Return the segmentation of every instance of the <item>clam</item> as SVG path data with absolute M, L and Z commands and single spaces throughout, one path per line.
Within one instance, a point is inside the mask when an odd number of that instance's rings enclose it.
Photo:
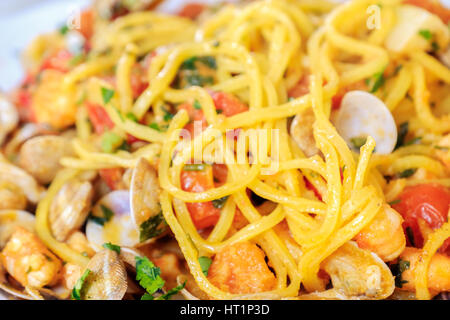
M 351 298 L 366 299 L 384 299 L 390 296 L 393 292 L 395 288 L 394 278 L 388 266 L 375 254 L 363 249 L 360 249 L 355 242 L 350 241 L 342 246 L 326 259 L 322 265 L 323 269 L 330 275 L 333 286 L 332 290 L 340 295 Z
M 117 245 L 132 247 L 139 243 L 139 232 L 132 220 L 130 212 L 130 196 L 128 191 L 124 190 L 118 190 L 107 194 L 99 200 L 92 210 L 92 214 L 86 225 L 86 235 L 88 240 L 94 248 L 98 251 L 104 243 L 110 242 Z
M 7 182 L 11 184 L 16 185 L 25 195 L 30 202 L 36 203 L 40 200 L 43 195 L 44 190 L 37 182 L 32 176 L 23 170 L 9 163 L 4 161 L 0 161 L 0 182 Z
M 72 232 L 78 230 L 84 223 L 89 213 L 94 192 L 91 183 L 87 181 L 83 182 L 76 180 L 65 183 L 51 203 L 49 214 L 49 221 L 51 230 L 55 238 L 59 241 L 65 241 Z
M 104 249 L 100 251 L 91 259 L 86 268 L 90 272 L 84 283 L 81 293 L 81 300 L 121 300 L 127 291 L 127 274 L 123 263 L 116 252 L 108 249 Z
M 348 92 L 343 98 L 340 109 L 336 117 L 335 124 L 336 129 L 349 146 L 354 149 L 359 149 L 364 143 L 366 138 L 370 136 L 375 140 L 376 144 L 375 152 L 381 154 L 389 154 L 394 150 L 397 140 L 397 128 L 393 117 L 390 111 L 382 101 L 374 95 L 367 92 L 357 90 Z
M 20 166 L 37 179 L 40 183 L 45 184 L 50 183 L 55 177 L 57 173 L 62 167 L 59 162 L 61 158 L 72 156 L 73 152 L 71 145 L 70 140 L 60 136 L 38 136 L 30 139 L 23 144 L 20 150 L 19 161 Z
M 2 145 L 7 135 L 17 126 L 19 121 L 19 117 L 18 112 L 15 106 L 10 102 L 2 95 L 0 95 L 0 145 Z
M 46 135 L 51 134 L 56 132 L 51 131 L 50 127 L 46 124 L 28 123 L 17 129 L 12 137 L 8 142 L 5 147 L 4 152 L 8 157 L 12 156 L 17 153 L 21 145 L 29 139 L 41 135 Z
M 295 116 L 291 124 L 290 131 L 291 136 L 298 146 L 308 158 L 317 154 L 318 154 L 319 150 L 316 145 L 313 133 L 313 126 L 315 119 L 314 114 L 311 108 L 308 108 L 301 113 Z
M 156 232 L 150 236 L 155 236 L 160 234 L 162 229 L 158 229 L 162 221 L 160 217 L 161 210 L 159 198 L 161 190 L 159 184 L 156 170 L 152 168 L 147 160 L 143 158 L 141 158 L 134 169 L 131 181 L 130 194 L 131 217 L 133 222 L 138 229 L 145 227 L 145 223 L 149 224 L 153 218 Z M 141 241 L 146 241 L 145 237 L 141 237 Z
M 22 227 L 31 232 L 34 232 L 35 224 L 35 216 L 29 212 L 18 210 L 0 210 L 0 249 L 4 247 L 12 234 L 13 234 L 17 227 Z
M 0 210 L 10 209 L 15 210 L 21 210 L 25 209 L 27 204 L 27 200 L 24 194 L 21 189 L 14 184 L 6 181 L 0 182 Z

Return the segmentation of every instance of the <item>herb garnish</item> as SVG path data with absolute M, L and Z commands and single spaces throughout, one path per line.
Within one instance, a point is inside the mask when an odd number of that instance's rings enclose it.
M 208 257 L 204 256 L 202 256 L 198 258 L 198 261 L 200 265 L 202 271 L 205 276 L 208 276 L 209 269 L 212 263 L 212 259 Z
M 147 240 L 158 236 L 163 232 L 165 231 L 165 227 L 159 228 L 158 227 L 165 221 L 162 212 L 161 212 L 156 215 L 151 217 L 140 225 L 140 241 L 143 242 Z
M 71 293 L 71 298 L 74 300 L 81 300 L 81 292 L 86 279 L 90 274 L 92 270 L 86 269 L 82 276 L 77 281 Z
M 118 254 L 120 254 L 121 249 L 120 246 L 112 244 L 111 242 L 107 242 L 109 243 L 104 243 L 102 246 L 103 248 L 108 249 L 112 251 L 114 251 Z
M 101 90 L 101 92 L 104 104 L 108 104 L 113 97 L 115 93 L 115 91 L 114 90 L 102 87 Z

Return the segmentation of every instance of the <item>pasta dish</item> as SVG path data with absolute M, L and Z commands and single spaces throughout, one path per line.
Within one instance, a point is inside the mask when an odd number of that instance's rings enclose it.
M 26 78 L 14 91 L 0 94 L 0 290 L 17 299 L 142 300 L 193 299 L 448 299 L 450 277 L 450 10 L 434 0 L 355 0 L 339 3 L 323 0 L 269 0 L 225 2 L 210 6 L 190 2 L 171 14 L 160 11 L 166 1 L 93 0 L 92 6 L 74 14 L 59 30 L 37 37 L 22 54 Z

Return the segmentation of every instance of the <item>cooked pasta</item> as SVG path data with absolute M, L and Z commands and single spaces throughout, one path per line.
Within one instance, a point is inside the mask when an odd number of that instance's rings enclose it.
M 82 13 L 78 29 L 63 28 L 54 34 L 37 38 L 25 53 L 28 76 L 23 85 L 1 102 L 17 120 L 9 127 L 5 119 L 2 166 L 18 166 L 0 177 L 0 198 L 5 197 L 4 205 L 0 203 L 0 243 L 2 267 L 25 289 L 65 287 L 64 299 L 123 299 L 143 295 L 165 300 L 178 291 L 187 298 L 224 299 L 382 299 L 399 297 L 402 291 L 412 291 L 416 299 L 428 299 L 450 290 L 449 224 L 450 192 L 450 127 L 449 10 L 430 1 L 354 0 L 339 4 L 327 1 L 285 0 L 244 1 L 211 8 L 197 4 L 186 5 L 178 14 L 159 14 L 157 1 L 129 5 L 124 1 L 97 1 Z M 128 290 L 124 262 L 135 269 L 139 283 L 143 264 L 162 273 L 158 293 L 144 286 L 141 291 Z M 122 276 L 114 276 L 114 294 L 96 295 L 103 283 L 94 279 L 107 277 L 103 263 Z M 45 256 L 48 250 L 56 256 L 35 266 L 18 262 L 34 251 Z M 68 45 L 67 37 L 79 37 L 83 46 L 74 49 Z M 31 249 L 25 252 L 14 251 L 14 240 Z M 23 194 L 27 204 L 15 205 L 17 194 Z M 45 278 L 37 276 L 51 271 L 61 275 Z M 417 261 L 405 258 L 417 250 Z M 37 237 L 27 238 L 22 234 L 35 231 Z M 3 283 L 8 292 L 17 284 Z M 64 261 L 64 267 L 52 264 L 53 260 Z M 34 185 L 17 183 L 24 178 Z

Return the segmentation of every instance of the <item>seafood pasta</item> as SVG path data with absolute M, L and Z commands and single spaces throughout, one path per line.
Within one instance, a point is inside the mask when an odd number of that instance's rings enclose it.
M 0 289 L 19 299 L 168 299 L 173 296 L 191 299 L 422 299 L 445 298 L 450 290 L 450 170 L 450 10 L 431 0 L 354 0 L 339 4 L 322 0 L 273 0 L 224 3 L 209 7 L 197 3 L 178 8 L 177 13 L 161 13 L 164 1 L 97 0 L 58 31 L 37 37 L 24 53 L 25 80 L 19 88 L 0 97 Z

